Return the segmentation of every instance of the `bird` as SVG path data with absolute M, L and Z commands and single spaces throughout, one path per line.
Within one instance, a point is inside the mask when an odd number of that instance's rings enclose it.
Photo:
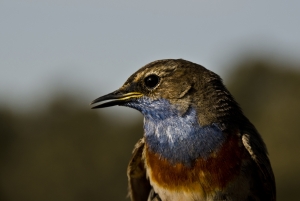
M 223 83 L 222 79 L 215 73 L 198 64 L 182 59 L 163 59 L 149 63 L 130 76 L 120 89 L 91 101 L 92 109 L 109 107 L 117 105 L 132 108 L 141 112 L 144 117 L 144 133 L 133 149 L 132 156 L 127 169 L 129 198 L 133 201 L 255 201 L 261 200 L 268 201 L 276 201 L 276 185 L 266 146 L 261 136 L 255 127 L 243 113 L 240 107 Z

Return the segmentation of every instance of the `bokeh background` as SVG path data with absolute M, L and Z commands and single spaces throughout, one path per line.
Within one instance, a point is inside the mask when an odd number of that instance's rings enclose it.
M 249 118 L 256 126 L 267 144 L 277 183 L 278 200 L 299 200 L 300 174 L 299 144 L 300 140 L 300 20 L 300 1 L 184 1 L 175 0 L 157 1 L 147 1 L 69 0 L 0 0 L 0 200 L 7 201 L 47 201 L 126 200 L 127 188 L 126 168 L 135 142 L 142 137 L 142 115 L 135 111 L 125 108 L 117 107 L 100 110 L 90 110 L 89 104 L 92 100 L 121 86 L 130 75 L 142 66 L 154 60 L 166 58 L 183 58 L 203 65 L 220 75 Z

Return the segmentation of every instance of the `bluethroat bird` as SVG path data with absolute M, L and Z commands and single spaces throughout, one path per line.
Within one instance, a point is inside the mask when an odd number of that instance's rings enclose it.
M 129 195 L 132 201 L 214 201 L 218 200 L 229 201 L 262 201 L 276 200 L 276 191 L 274 175 L 268 157 L 266 147 L 260 135 L 254 126 L 244 115 L 239 106 L 222 82 L 219 76 L 200 65 L 181 59 L 167 59 L 155 61 L 146 65 L 130 76 L 123 86 L 118 90 L 96 99 L 91 103 L 96 105 L 92 108 L 102 108 L 117 105 L 133 108 L 141 112 L 144 116 L 144 136 L 136 143 L 127 171 L 129 187 Z

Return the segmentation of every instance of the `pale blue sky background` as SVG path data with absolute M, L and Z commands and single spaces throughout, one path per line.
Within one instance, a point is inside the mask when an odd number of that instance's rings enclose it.
M 154 60 L 166 58 L 183 58 L 203 65 L 224 77 L 232 64 L 236 62 L 239 57 L 251 54 L 274 56 L 278 55 L 292 62 L 300 62 L 300 1 L 201 1 L 157 0 L 145 1 L 79 0 L 75 1 L 67 0 L 0 0 L 0 105 L 9 105 L 19 109 L 28 108 L 37 105 L 41 105 L 50 98 L 54 91 L 59 91 L 61 86 L 65 86 L 66 90 L 79 96 L 88 103 L 93 99 L 120 87 L 130 75 L 142 66 Z

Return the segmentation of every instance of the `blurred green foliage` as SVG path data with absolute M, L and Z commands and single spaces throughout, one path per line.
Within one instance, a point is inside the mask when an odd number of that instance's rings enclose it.
M 130 124 L 118 121 L 114 117 L 105 115 L 100 111 L 90 110 L 88 105 L 71 104 L 73 96 L 55 97 L 44 110 L 19 113 L 8 108 L 0 108 L 0 200 L 9 201 L 49 201 L 54 200 L 58 201 L 115 200 L 126 200 L 127 188 L 126 168 L 135 142 L 142 136 L 142 119 L 133 118 Z M 240 104 L 244 112 L 261 133 L 268 147 L 269 152 L 277 183 L 278 200 L 298 200 L 297 191 L 300 185 L 300 160 L 298 148 L 300 141 L 300 72 L 291 68 L 286 64 L 275 64 L 271 62 L 262 60 L 245 60 L 236 65 L 236 66 L 225 82 L 229 89 Z

